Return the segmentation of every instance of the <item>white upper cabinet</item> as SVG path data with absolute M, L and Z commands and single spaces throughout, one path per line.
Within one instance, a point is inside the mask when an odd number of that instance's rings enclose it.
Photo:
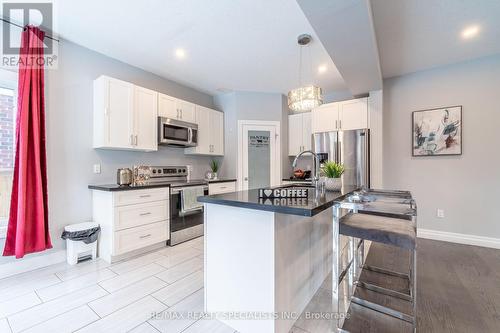
M 288 134 L 288 152 L 289 156 L 294 156 L 303 151 L 310 150 L 311 148 L 311 142 L 312 138 L 311 133 L 311 112 L 289 115 Z
M 340 102 L 339 111 L 339 128 L 342 130 L 348 130 L 363 129 L 368 128 L 368 98 L 361 98 L 357 99 Z
M 134 126 L 135 138 L 134 143 L 136 149 L 151 151 L 157 150 L 157 121 L 158 93 L 152 90 L 136 86 L 134 88 Z
M 363 129 L 368 128 L 368 98 L 362 98 L 326 104 L 312 110 L 312 133 L 317 133 L 333 131 L 346 130 Z
M 179 120 L 194 123 L 196 122 L 195 109 L 195 104 L 191 103 L 163 94 L 159 94 L 158 101 L 158 116 L 165 117 Z
M 147 89 L 135 86 L 131 83 L 104 76 L 102 76 L 94 81 L 94 120 L 93 147 L 97 148 L 143 150 L 148 151 L 157 150 L 157 93 Z
M 223 113 L 215 110 L 200 106 L 196 106 L 195 112 L 196 122 L 198 125 L 198 146 L 184 149 L 186 154 L 212 155 L 216 156 L 220 156 L 224 155 L 224 128 Z
M 327 103 L 329 104 L 324 104 L 312 110 L 311 115 L 312 113 L 311 127 L 312 125 L 312 133 L 317 133 L 334 131 L 338 130 L 339 104 L 340 103 Z

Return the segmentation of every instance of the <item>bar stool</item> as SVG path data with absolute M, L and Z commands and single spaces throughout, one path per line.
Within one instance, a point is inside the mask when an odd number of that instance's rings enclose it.
M 408 292 L 403 292 L 390 289 L 371 283 L 361 281 L 357 278 L 360 274 L 353 273 L 356 278 L 354 285 L 371 291 L 402 299 L 411 303 L 412 307 L 412 314 L 407 314 L 397 310 L 358 297 L 353 295 L 351 301 L 359 305 L 385 314 L 408 322 L 412 324 L 415 332 L 416 330 L 416 258 L 417 253 L 416 242 L 416 222 L 414 217 L 408 216 L 400 216 L 397 218 L 392 215 L 386 216 L 382 213 L 378 212 L 374 214 L 367 212 L 360 213 L 355 211 L 348 213 L 340 218 L 339 232 L 341 235 L 350 237 L 351 241 L 351 247 L 353 252 L 351 265 L 350 269 L 358 270 L 363 269 L 386 275 L 402 278 L 408 281 Z M 395 272 L 384 268 L 371 266 L 364 264 L 364 240 L 390 245 L 409 251 L 410 256 L 409 273 Z M 361 240 L 356 245 L 353 238 Z

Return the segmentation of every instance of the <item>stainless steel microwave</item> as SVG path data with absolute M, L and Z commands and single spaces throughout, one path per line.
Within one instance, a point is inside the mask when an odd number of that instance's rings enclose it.
M 193 123 L 186 122 L 164 117 L 158 117 L 158 143 L 161 145 L 166 145 L 180 147 L 192 147 L 197 146 L 198 140 L 198 125 Z

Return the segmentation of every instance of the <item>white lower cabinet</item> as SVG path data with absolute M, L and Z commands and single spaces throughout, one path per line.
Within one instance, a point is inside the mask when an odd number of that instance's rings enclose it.
M 129 252 L 164 242 L 169 239 L 169 188 L 157 188 L 152 189 L 121 191 L 104 191 L 92 190 L 93 204 L 93 220 L 101 226 L 101 233 L 99 241 L 99 257 L 108 262 L 113 262 L 117 256 L 122 256 Z
M 236 190 L 236 182 L 234 181 L 232 182 L 225 182 L 213 183 L 209 183 L 209 195 L 226 193 L 235 192 Z

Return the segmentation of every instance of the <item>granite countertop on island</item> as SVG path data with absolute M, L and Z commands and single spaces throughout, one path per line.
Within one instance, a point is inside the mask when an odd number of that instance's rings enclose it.
M 342 199 L 346 195 L 358 189 L 358 187 L 350 186 L 344 186 L 341 192 L 326 191 L 322 191 L 311 186 L 304 185 L 309 191 L 307 198 L 271 199 L 259 199 L 259 190 L 257 189 L 221 194 L 198 197 L 199 202 L 259 210 L 268 211 L 285 214 L 304 216 L 312 217 L 333 206 L 335 202 Z M 301 183 L 296 185 L 284 185 L 273 188 L 280 188 L 301 187 Z
M 113 192 L 116 191 L 122 191 L 137 190 L 154 188 L 171 187 L 192 186 L 208 184 L 213 183 L 234 182 L 237 180 L 233 178 L 219 178 L 214 180 L 196 179 L 188 181 L 181 181 L 159 182 L 153 182 L 137 185 L 120 185 L 114 184 L 92 185 L 88 185 L 88 188 L 92 190 L 109 191 Z

